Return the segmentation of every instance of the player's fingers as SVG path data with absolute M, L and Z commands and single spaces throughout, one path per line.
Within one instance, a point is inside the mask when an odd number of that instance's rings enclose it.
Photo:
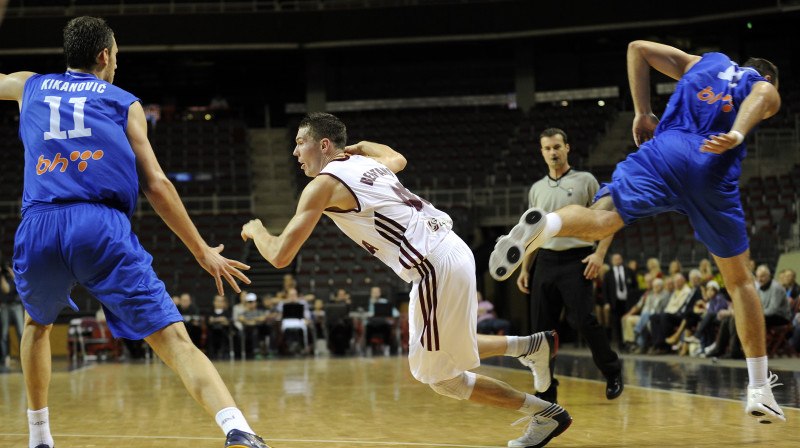
M 242 240 L 246 242 L 248 238 L 248 236 L 244 230 L 242 230 L 241 234 Z
M 218 294 L 220 295 L 224 295 L 224 290 L 222 281 L 220 276 L 218 275 L 214 275 L 215 281 L 217 288 Z
M 225 258 L 225 259 L 229 266 L 230 266 L 237 269 L 244 270 L 249 270 L 250 266 L 237 260 L 229 259 Z
M 231 275 L 229 272 L 223 272 L 223 275 L 226 281 L 233 287 L 234 291 L 238 293 L 240 292 L 240 289 L 237 282 L 236 281 Z
M 250 285 L 251 281 L 244 273 L 243 273 L 237 269 L 232 269 L 232 267 L 229 271 L 230 273 L 242 281 Z

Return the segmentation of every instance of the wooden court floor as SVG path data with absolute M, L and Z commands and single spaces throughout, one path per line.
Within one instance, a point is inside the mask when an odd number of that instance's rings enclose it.
M 296 359 L 216 363 L 217 367 L 252 426 L 275 448 L 471 447 L 499 447 L 522 434 L 522 426 L 509 426 L 522 415 L 441 397 L 411 378 L 406 357 Z M 99 363 L 69 372 L 63 367 L 54 372 L 51 389 L 51 427 L 58 448 L 83 447 L 156 447 L 221 448 L 224 442 L 220 429 L 187 394 L 176 376 L 163 363 Z M 782 425 L 761 425 L 744 415 L 742 401 L 707 397 L 628 384 L 621 398 L 608 402 L 603 395 L 604 382 L 560 376 L 559 402 L 573 415 L 573 424 L 565 433 L 551 441 L 548 447 L 719 447 L 727 446 L 799 447 L 800 410 L 784 407 L 789 423 Z M 22 376 L 17 373 L 0 375 L 0 447 L 27 447 L 26 409 Z M 523 390 L 532 390 L 532 376 L 525 370 L 482 365 L 477 372 L 499 378 Z

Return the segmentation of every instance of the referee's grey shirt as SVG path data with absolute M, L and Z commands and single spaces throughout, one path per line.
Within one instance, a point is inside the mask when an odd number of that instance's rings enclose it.
M 573 204 L 588 206 L 592 203 L 595 195 L 599 189 L 599 184 L 591 173 L 570 168 L 563 176 L 556 180 L 547 175 L 540 180 L 533 184 L 529 192 L 529 207 L 537 207 L 549 212 L 555 211 L 565 206 Z M 542 248 L 557 251 L 593 246 L 594 243 L 575 238 L 561 237 L 555 237 L 550 239 L 541 246 Z

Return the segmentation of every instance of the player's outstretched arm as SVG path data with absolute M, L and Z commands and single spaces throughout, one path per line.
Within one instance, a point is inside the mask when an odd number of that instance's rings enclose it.
M 347 146 L 344 153 L 355 155 L 361 155 L 372 158 L 389 168 L 392 172 L 396 173 L 405 168 L 407 162 L 404 156 L 386 145 L 366 141 L 362 141 L 356 144 Z
M 36 73 L 32 72 L 15 72 L 17 73 L 5 74 L 0 74 L 0 100 L 13 100 L 21 103 L 23 95 L 25 82 Z
M 139 102 L 134 102 L 129 109 L 127 132 L 128 139 L 135 154 L 140 186 L 154 209 L 175 234 L 181 239 L 195 257 L 199 264 L 215 278 L 219 295 L 224 295 L 223 277 L 233 288 L 238 293 L 240 289 L 234 277 L 248 284 L 250 280 L 240 271 L 250 269 L 246 264 L 225 258 L 220 254 L 225 246 L 209 247 L 200 235 L 190 218 L 172 182 L 166 177 L 157 160 L 147 137 L 147 125 L 143 108 Z
M 241 234 L 244 241 L 252 239 L 260 253 L 263 257 L 277 268 L 283 268 L 290 264 L 312 232 L 323 212 L 327 208 L 337 206 L 336 199 L 340 184 L 334 177 L 324 175 L 315 177 L 305 188 L 302 193 L 294 216 L 280 235 L 272 235 L 263 225 L 260 219 L 251 220 L 243 226 Z
M 742 103 L 730 132 L 712 136 L 702 142 L 701 151 L 719 154 L 736 147 L 742 142 L 747 134 L 761 121 L 772 116 L 778 112 L 781 104 L 781 98 L 776 88 L 770 82 L 760 81 L 754 84 L 751 91 Z

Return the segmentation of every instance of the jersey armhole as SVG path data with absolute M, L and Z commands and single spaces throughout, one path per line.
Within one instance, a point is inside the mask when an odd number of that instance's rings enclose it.
M 359 213 L 362 209 L 361 202 L 358 197 L 352 189 L 340 178 L 334 174 L 325 172 L 322 172 L 318 175 L 326 175 L 331 177 L 335 179 L 343 185 L 350 193 L 356 201 L 357 205 L 356 209 L 342 210 L 335 210 L 327 209 L 324 211 L 335 213 L 345 213 L 354 212 Z

